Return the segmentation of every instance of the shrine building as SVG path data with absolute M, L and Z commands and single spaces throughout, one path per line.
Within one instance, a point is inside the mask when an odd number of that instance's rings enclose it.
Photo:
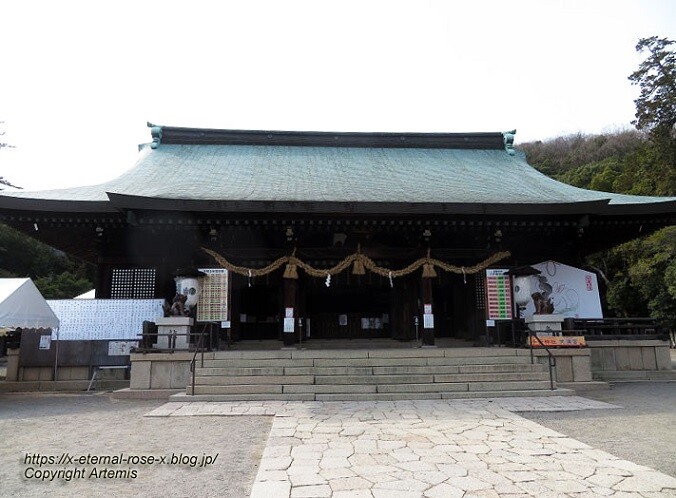
M 549 259 L 580 266 L 583 257 L 676 223 L 676 199 L 635 196 L 585 190 L 560 183 L 536 171 L 513 146 L 514 133 L 338 133 L 201 129 L 151 125 L 152 143 L 142 146 L 135 166 L 118 178 L 99 185 L 30 192 L 3 192 L 0 196 L 0 221 L 67 253 L 96 265 L 96 298 L 173 298 L 177 268 L 229 268 L 229 323 L 234 340 L 358 339 L 378 338 L 408 341 L 420 334 L 427 345 L 443 337 L 475 342 L 487 332 L 486 269 L 520 267 Z

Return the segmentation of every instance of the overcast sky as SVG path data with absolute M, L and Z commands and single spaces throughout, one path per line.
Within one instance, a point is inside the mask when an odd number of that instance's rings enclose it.
M 640 37 L 658 35 L 676 39 L 676 2 L 672 0 L 549 0 L 381 1 L 357 0 L 174 2 L 119 1 L 115 2 L 10 0 L 3 2 L 0 25 L 0 129 L 15 149 L 0 149 L 0 175 L 27 189 L 44 189 L 98 183 L 114 178 L 134 165 L 138 144 L 151 141 L 146 121 L 165 125 L 241 129 L 440 132 L 517 130 L 517 143 L 577 132 L 596 133 L 630 126 L 638 90 L 626 79 L 641 61 L 633 48 Z

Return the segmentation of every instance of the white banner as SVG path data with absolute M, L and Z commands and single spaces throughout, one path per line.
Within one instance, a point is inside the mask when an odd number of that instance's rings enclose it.
M 553 261 L 546 261 L 532 266 L 542 272 L 539 276 L 534 274 L 532 292 L 540 292 L 545 298 L 550 298 L 554 306 L 554 313 L 570 318 L 603 318 L 597 279 L 594 273 Z M 534 305 L 531 300 L 527 305 L 524 316 L 528 317 L 534 314 Z

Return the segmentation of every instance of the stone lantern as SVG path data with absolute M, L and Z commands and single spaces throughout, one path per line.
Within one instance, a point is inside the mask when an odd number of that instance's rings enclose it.
M 534 276 L 540 274 L 540 271 L 530 266 L 522 266 L 506 272 L 514 277 L 513 288 L 515 302 L 517 303 L 519 311 L 519 318 L 522 318 L 527 304 L 532 299 L 538 296 L 542 298 L 539 293 L 535 292 L 536 288 L 534 284 Z M 536 313 L 531 316 L 525 318 L 524 320 L 529 329 L 539 336 L 554 335 L 560 334 L 563 316 L 559 314 L 553 314 L 553 305 L 548 310 L 545 305 L 545 311 L 538 311 L 536 308 Z
M 158 336 L 157 347 L 171 349 L 189 349 L 189 344 L 190 331 L 194 323 L 194 319 L 190 317 L 199 300 L 200 282 L 199 278 L 206 274 L 194 268 L 182 268 L 175 271 L 176 295 L 169 316 L 158 318 L 156 322 L 158 329 Z
M 199 299 L 200 283 L 199 277 L 206 275 L 204 273 L 196 270 L 188 271 L 183 270 L 181 273 L 177 273 L 174 279 L 176 286 L 176 293 L 186 296 L 186 299 L 184 305 L 186 309 L 186 314 L 190 314 L 190 312 L 197 304 Z

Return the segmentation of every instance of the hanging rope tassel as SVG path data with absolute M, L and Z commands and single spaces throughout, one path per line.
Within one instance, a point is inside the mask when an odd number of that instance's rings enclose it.
M 467 284 L 466 272 L 464 267 L 461 268 L 462 270 L 464 284 Z
M 330 287 L 331 281 L 331 274 L 327 274 L 326 280 L 325 283 L 326 287 Z
M 297 265 L 296 264 L 288 263 L 286 266 L 283 276 L 283 278 L 288 279 L 298 279 Z
M 425 278 L 433 278 L 437 277 L 437 274 L 435 270 L 433 265 L 430 263 L 425 263 L 424 265 L 423 263 L 423 268 L 422 277 Z
M 389 281 L 391 289 L 392 287 L 393 289 L 393 279 L 391 270 L 388 274 Z
M 363 275 L 365 274 L 365 270 L 364 265 L 360 258 L 358 258 L 354 261 L 352 274 L 355 275 Z
M 248 271 L 248 287 L 252 287 L 251 286 L 252 271 L 250 268 Z

